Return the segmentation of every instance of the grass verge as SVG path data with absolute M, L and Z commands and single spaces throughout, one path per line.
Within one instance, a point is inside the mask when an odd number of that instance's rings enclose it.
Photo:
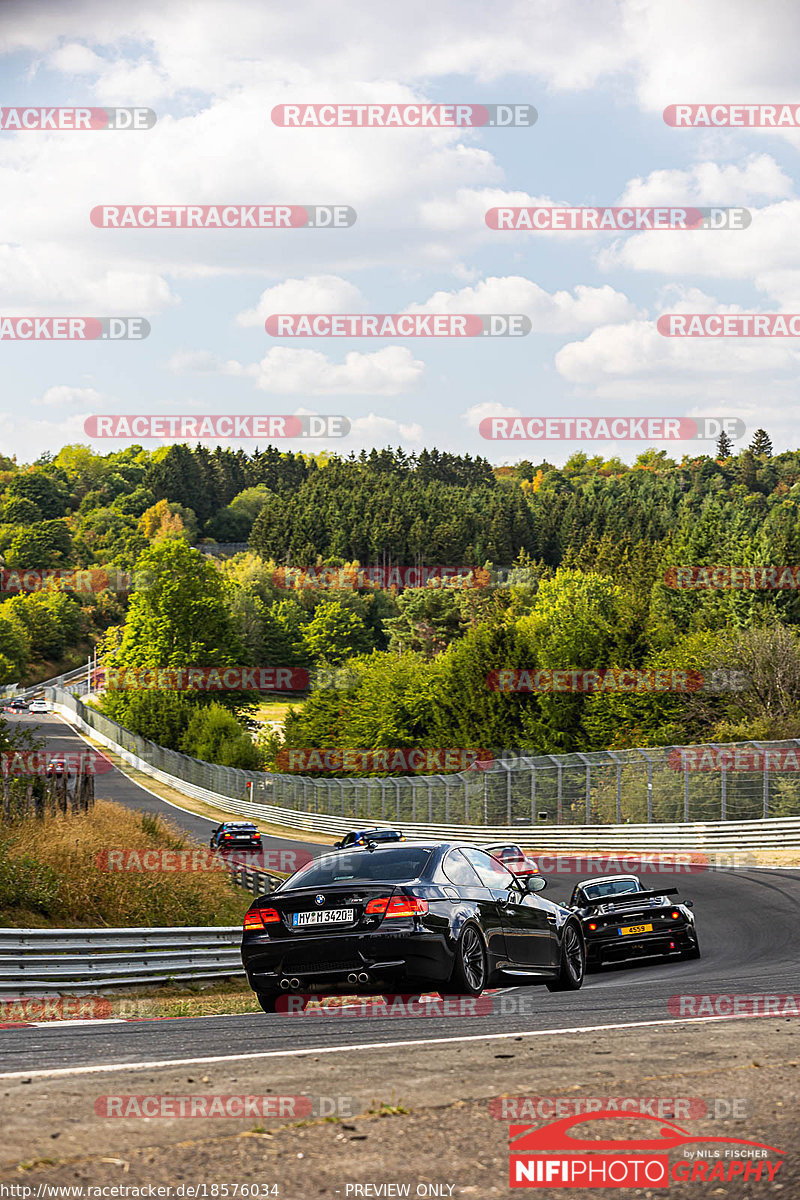
M 144 926 L 233 925 L 239 922 L 248 905 L 248 896 L 222 872 L 180 869 L 169 871 L 104 869 L 104 853 L 110 850 L 179 850 L 196 848 L 194 843 L 171 822 L 118 805 L 108 800 L 98 800 L 89 813 L 15 822 L 0 827 L 0 924 L 6 927 L 55 927 L 78 928 Z

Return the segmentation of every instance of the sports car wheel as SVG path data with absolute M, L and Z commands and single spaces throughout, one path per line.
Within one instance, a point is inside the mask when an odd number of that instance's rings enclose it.
M 682 951 L 681 958 L 685 960 L 692 959 L 697 959 L 701 957 L 701 953 L 698 939 L 695 933 L 693 942 Z
M 583 983 L 586 968 L 585 949 L 581 936 L 575 926 L 570 923 L 565 927 L 562 941 L 561 958 L 558 976 L 546 985 L 551 992 L 580 989 Z
M 456 994 L 480 995 L 486 986 L 488 972 L 484 945 L 478 930 L 472 925 L 466 925 L 462 931 L 457 944 L 452 975 L 447 985 L 439 991 L 441 995 Z

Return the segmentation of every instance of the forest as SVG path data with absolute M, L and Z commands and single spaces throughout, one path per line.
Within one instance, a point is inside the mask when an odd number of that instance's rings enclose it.
M 736 455 L 723 439 L 716 454 L 672 459 L 665 450 L 646 449 L 632 464 L 578 452 L 559 468 L 545 461 L 494 467 L 486 460 L 436 451 L 375 450 L 348 456 L 171 445 L 150 452 L 137 445 L 105 456 L 76 444 L 26 465 L 0 455 L 0 683 L 33 682 L 85 660 L 90 651 L 119 669 L 249 666 L 306 668 L 311 686 L 296 695 L 280 730 L 255 723 L 260 696 L 247 692 L 106 691 L 98 702 L 109 715 L 147 738 L 211 761 L 269 769 L 282 748 L 486 747 L 544 753 L 723 740 L 788 738 L 800 734 L 800 613 L 793 572 L 779 586 L 675 587 L 683 569 L 717 565 L 795 567 L 800 561 L 800 450 L 775 454 L 765 430 Z M 492 690 L 491 673 L 507 668 L 735 671 L 748 684 L 738 689 L 658 694 L 593 693 L 524 694 Z M 380 587 L 361 568 L 457 567 L 421 587 Z M 79 592 L 65 572 L 73 567 L 107 569 L 109 585 Z M 21 572 L 51 572 L 38 590 L 19 584 Z M 132 572 L 132 591 L 112 586 L 124 572 Z

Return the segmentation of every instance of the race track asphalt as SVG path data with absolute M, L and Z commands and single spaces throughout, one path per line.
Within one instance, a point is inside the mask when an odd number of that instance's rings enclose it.
M 797 989 L 800 903 L 800 871 L 746 869 L 658 875 L 659 885 L 679 887 L 681 899 L 693 899 L 703 958 L 693 961 L 627 963 L 589 975 L 581 992 L 551 994 L 542 988 L 511 988 L 495 994 L 495 1010 L 489 1015 L 364 1017 L 354 1015 L 302 1016 L 254 1014 L 100 1024 L 81 1024 L 4 1030 L 0 1047 L 0 1075 L 100 1068 L 117 1064 L 165 1064 L 266 1056 L 271 1054 L 331 1052 L 374 1044 L 405 1044 L 541 1033 L 550 1030 L 587 1029 L 598 1037 L 601 1029 L 644 1022 L 672 1022 L 676 1016 L 668 1001 L 678 995 L 794 993 Z M 116 769 L 98 778 L 98 794 L 130 807 L 165 814 L 204 845 L 214 821 L 181 811 L 152 796 Z M 76 750 L 77 735 L 52 715 L 39 721 L 38 730 L 52 751 Z M 548 899 L 566 901 L 575 879 L 565 875 L 549 879 Z M 300 847 L 318 855 L 326 847 L 296 839 L 265 838 L 266 846 Z M 36 719 L 27 716 L 20 723 L 33 727 Z M 243 913 L 250 901 L 243 895 Z

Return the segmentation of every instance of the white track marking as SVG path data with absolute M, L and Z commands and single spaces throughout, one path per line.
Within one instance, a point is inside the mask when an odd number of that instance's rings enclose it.
M 153 1070 L 158 1068 L 266 1059 L 280 1057 L 296 1057 L 346 1052 L 447 1044 L 531 1037 L 552 1036 L 613 1030 L 651 1027 L 702 1024 L 724 1021 L 771 1018 L 782 1019 L 775 1014 L 760 1013 L 691 1018 L 669 1019 L 537 1030 L 518 1030 L 502 1033 L 469 1035 L 422 1039 L 353 1044 L 312 1048 L 249 1052 L 236 1054 L 116 1063 L 42 1070 L 0 1072 L 0 1080 L 11 1079 L 55 1078 L 122 1071 Z

